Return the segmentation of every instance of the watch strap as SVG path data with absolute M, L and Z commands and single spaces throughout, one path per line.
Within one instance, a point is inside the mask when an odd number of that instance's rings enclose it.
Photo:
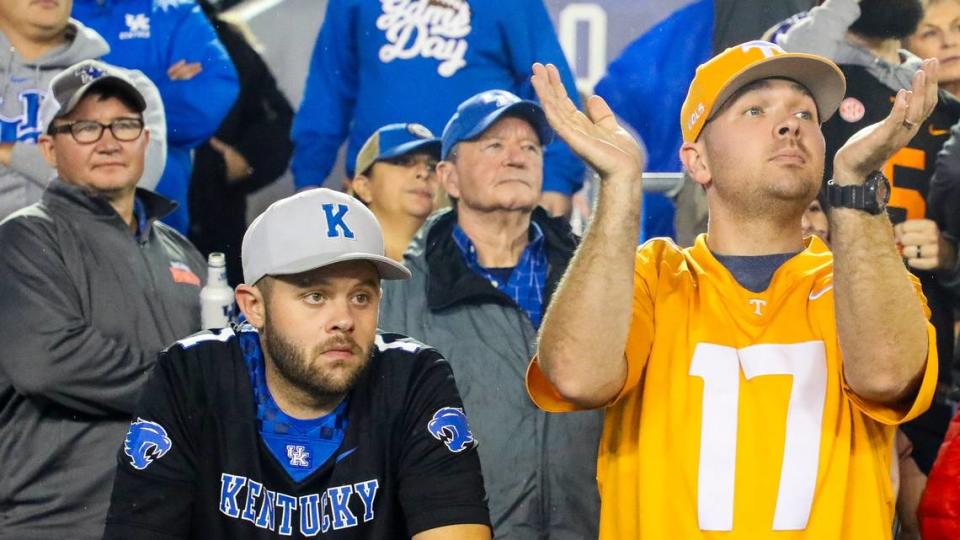
M 863 209 L 865 206 L 865 190 L 863 185 L 847 185 L 841 186 L 836 184 L 833 180 L 829 180 L 827 188 L 827 192 L 829 204 L 834 207 L 850 208 L 855 209 Z

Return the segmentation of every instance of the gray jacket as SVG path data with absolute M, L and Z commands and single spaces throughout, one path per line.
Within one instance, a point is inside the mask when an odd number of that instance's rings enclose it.
M 35 142 L 41 133 L 40 108 L 45 101 L 51 79 L 68 67 L 80 61 L 98 58 L 110 52 L 109 45 L 98 33 L 71 18 L 67 30 L 68 43 L 32 61 L 25 61 L 14 48 L 4 34 L 0 32 L 0 100 L 0 143 L 14 143 L 9 167 L 0 165 L 0 219 L 19 209 L 39 201 L 44 190 L 56 173 L 42 156 Z M 140 187 L 153 190 L 162 174 L 166 158 L 166 126 L 163 106 L 157 87 L 144 75 L 137 71 L 132 73 L 133 80 L 147 101 L 144 119 L 151 137 Z
M 432 216 L 416 235 L 403 260 L 413 274 L 412 280 L 384 282 L 384 296 L 381 304 L 380 327 L 384 330 L 403 333 L 436 347 L 451 362 L 478 448 L 495 536 L 510 539 L 581 539 L 598 537 L 599 501 L 596 480 L 596 461 L 603 412 L 595 411 L 557 415 L 542 412 L 531 403 L 524 385 L 526 368 L 536 349 L 537 334 L 525 312 L 509 298 L 468 268 L 451 235 L 456 219 L 456 211 L 443 211 Z M 564 220 L 552 219 L 540 208 L 532 216 L 544 232 L 549 263 L 548 278 L 544 293 L 547 302 L 569 262 L 577 242 Z
M 137 194 L 145 209 L 146 225 L 135 237 L 106 200 L 54 179 L 38 204 L 22 209 L 0 223 L 0 383 L 0 539 L 99 538 L 102 533 L 116 462 L 138 393 L 159 352 L 165 346 L 200 329 L 199 294 L 206 263 L 186 238 L 156 220 L 172 210 L 173 202 L 142 189 Z
M 785 51 L 816 54 L 832 59 L 836 63 L 862 66 L 882 83 L 893 90 L 912 87 L 912 78 L 923 60 L 904 49 L 899 50 L 901 64 L 894 65 L 880 59 L 867 50 L 851 43 L 846 38 L 847 29 L 860 17 L 860 8 L 858 0 L 827 0 L 822 4 L 811 9 L 807 15 L 794 24 L 777 38 L 777 42 Z

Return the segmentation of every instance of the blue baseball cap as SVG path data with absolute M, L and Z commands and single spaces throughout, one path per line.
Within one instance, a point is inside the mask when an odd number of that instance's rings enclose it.
M 422 125 L 414 123 L 396 123 L 383 126 L 373 133 L 366 141 L 357 154 L 353 174 L 363 174 L 376 162 L 397 157 L 418 151 L 429 153 L 439 159 L 441 143 L 428 128 Z
M 528 121 L 537 133 L 543 146 L 547 145 L 553 140 L 554 132 L 548 123 L 543 110 L 537 102 L 521 99 L 512 93 L 502 90 L 490 90 L 476 94 L 459 105 L 456 111 L 446 125 L 442 135 L 441 159 L 446 159 L 453 148 L 459 142 L 475 139 L 494 123 L 505 115 L 516 116 Z

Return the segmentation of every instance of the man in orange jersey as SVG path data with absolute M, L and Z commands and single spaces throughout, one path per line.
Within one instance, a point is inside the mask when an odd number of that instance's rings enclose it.
M 598 459 L 602 539 L 890 539 L 893 513 L 890 467 L 895 426 L 929 407 L 937 376 L 935 337 L 917 281 L 905 269 L 884 210 L 890 185 L 876 172 L 887 157 L 911 139 L 936 102 L 937 62 L 927 60 L 914 77 L 912 91 L 899 93 L 888 117 L 854 136 L 834 157 L 835 180 L 828 189 L 833 255 L 817 237 L 803 238 L 798 224 L 821 184 L 825 146 L 819 125 L 836 111 L 846 84 L 835 64 L 819 56 L 787 53 L 767 42 L 751 42 L 728 49 L 699 67 L 681 112 L 682 160 L 689 175 L 706 190 L 710 212 L 708 232 L 683 251 L 668 240 L 653 239 L 635 251 L 644 151 L 618 124 L 601 98 L 590 99 L 585 116 L 567 99 L 555 70 L 537 65 L 533 81 L 553 128 L 602 176 L 596 215 L 546 314 L 538 354 L 527 373 L 528 391 L 540 407 L 555 412 L 605 407 L 605 428 Z

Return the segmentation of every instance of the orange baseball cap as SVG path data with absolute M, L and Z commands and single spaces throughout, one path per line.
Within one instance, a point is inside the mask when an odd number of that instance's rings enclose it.
M 727 49 L 698 67 L 681 110 L 681 129 L 685 143 L 696 141 L 704 126 L 718 108 L 739 89 L 752 82 L 768 78 L 783 78 L 796 81 L 810 91 L 818 108 L 818 115 L 821 123 L 829 119 L 836 111 L 845 93 L 846 86 L 845 77 L 837 65 L 827 58 L 817 55 L 798 53 L 788 53 L 773 43 L 762 41 L 750 41 Z

